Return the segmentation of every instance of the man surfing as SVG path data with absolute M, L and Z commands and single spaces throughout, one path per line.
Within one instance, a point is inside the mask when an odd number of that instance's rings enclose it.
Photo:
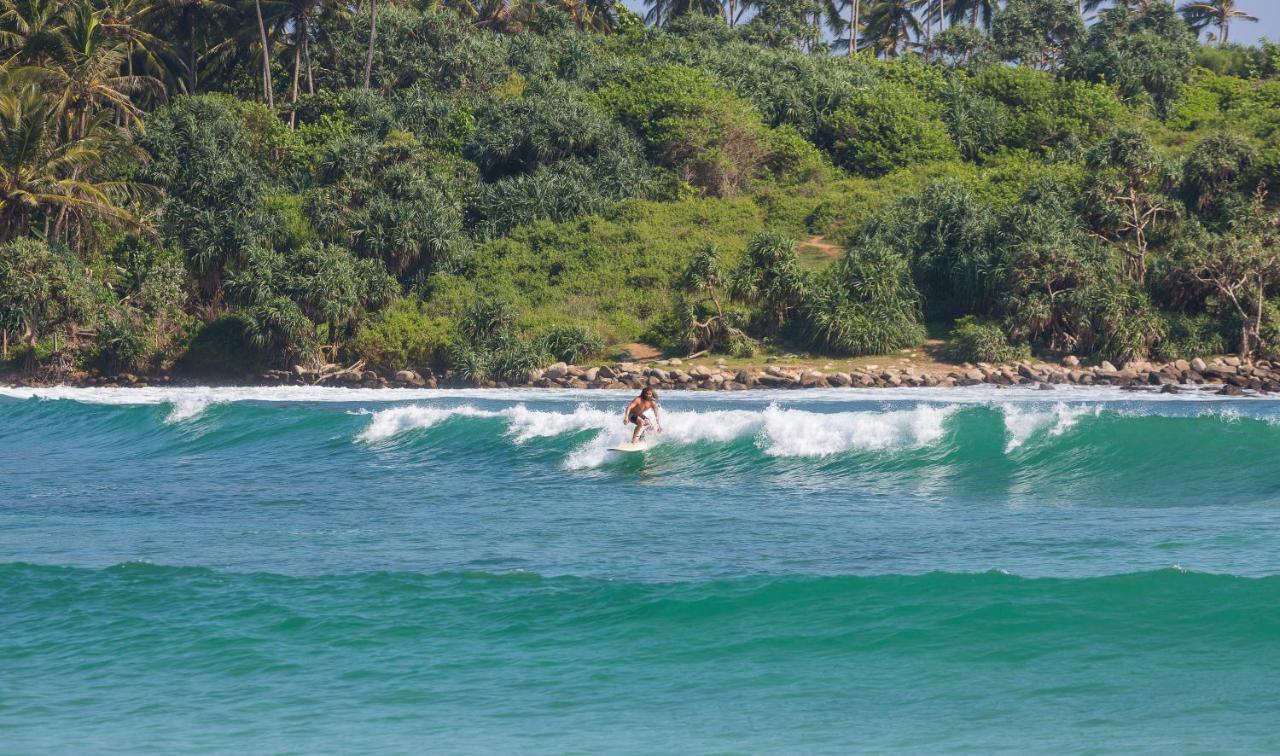
M 657 401 L 657 393 L 651 388 L 647 387 L 642 389 L 639 396 L 631 401 L 627 406 L 624 415 L 624 426 L 635 424 L 631 442 L 633 444 L 637 443 L 650 425 L 649 419 L 645 416 L 648 411 L 652 410 L 654 415 L 653 423 L 660 434 L 662 432 Z

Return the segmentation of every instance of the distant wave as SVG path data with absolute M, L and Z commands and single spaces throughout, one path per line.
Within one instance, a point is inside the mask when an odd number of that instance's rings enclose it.
M 1024 611 L 1047 633 L 1057 620 L 1083 628 L 1080 612 L 1119 625 L 1200 627 L 1195 634 L 1202 637 L 1230 622 L 1232 632 L 1262 636 L 1278 627 L 1253 611 L 1271 614 L 1280 597 L 1280 576 L 1254 578 L 1191 572 L 1176 567 L 1139 573 L 1073 578 L 1025 578 L 998 570 L 976 573 L 937 572 L 909 575 L 768 576 L 672 582 L 633 581 L 515 572 L 366 572 L 337 575 L 294 576 L 230 572 L 132 562 L 102 569 L 47 566 L 22 563 L 0 564 L 0 596 L 10 612 L 43 614 L 63 600 L 70 604 L 86 600 L 89 611 L 164 612 L 175 594 L 183 595 L 183 603 L 234 606 L 236 596 L 252 597 L 266 589 L 285 600 L 307 603 L 322 596 L 335 610 L 350 611 L 362 607 L 395 615 L 436 598 L 456 622 L 472 623 L 478 613 L 515 611 L 509 600 L 528 602 L 521 612 L 587 623 L 629 607 L 627 621 L 680 623 L 682 618 L 740 615 L 779 625 L 812 625 L 843 634 L 842 623 L 831 621 L 831 612 L 856 609 L 874 624 L 879 608 L 913 607 L 905 625 L 922 624 L 1005 636 L 1007 619 Z M 1000 607 L 1000 614 L 984 618 L 983 607 Z M 102 622 L 119 620 L 114 614 L 104 613 Z
M 653 446 L 723 443 L 745 438 L 754 439 L 758 448 L 772 457 L 822 457 L 852 450 L 871 450 L 921 446 L 937 441 L 944 434 L 944 420 L 956 407 L 920 406 L 901 410 L 822 413 L 769 406 L 762 410 L 668 411 L 662 415 L 663 433 L 651 432 L 648 439 Z M 521 405 L 495 411 L 478 409 L 471 405 L 449 408 L 426 406 L 396 407 L 375 412 L 365 430 L 357 436 L 361 442 L 379 442 L 409 431 L 428 429 L 455 418 L 499 418 L 507 424 L 509 438 L 519 445 L 535 438 L 552 437 L 591 431 L 596 433 L 592 439 L 573 451 L 566 464 L 571 468 L 595 467 L 606 461 L 608 448 L 626 439 L 630 431 L 622 426 L 620 413 L 581 404 L 570 412 L 533 410 Z

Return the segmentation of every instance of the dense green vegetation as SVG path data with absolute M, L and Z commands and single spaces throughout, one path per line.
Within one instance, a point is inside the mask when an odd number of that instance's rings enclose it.
M 678 355 L 707 350 L 747 356 L 769 348 L 841 355 L 879 354 L 921 343 L 928 323 L 955 325 L 950 352 L 958 360 L 1072 353 L 1109 360 L 1271 350 L 1280 345 L 1280 230 L 1271 189 L 1280 183 L 1280 47 L 1227 45 L 1231 24 L 1249 21 L 1226 0 L 1172 7 L 1166 2 L 807 0 L 650 1 L 648 23 L 612 0 L 151 2 L 140 0 L 0 0 L 0 332 L 9 369 L 233 370 L 359 359 L 386 369 L 435 367 L 467 380 L 508 380 L 551 360 L 585 361 L 631 341 L 647 341 Z

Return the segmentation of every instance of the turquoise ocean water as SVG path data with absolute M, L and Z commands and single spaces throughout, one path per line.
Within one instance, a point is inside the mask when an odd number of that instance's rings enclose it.
M 667 431 L 645 455 L 618 457 L 605 450 L 621 438 L 624 394 L 525 391 L 419 392 L 277 389 L 0 390 L 0 753 L 594 753 L 599 752 L 1260 753 L 1275 752 L 1280 724 L 1280 401 L 1168 397 L 1080 389 L 1047 392 L 977 389 L 667 395 Z

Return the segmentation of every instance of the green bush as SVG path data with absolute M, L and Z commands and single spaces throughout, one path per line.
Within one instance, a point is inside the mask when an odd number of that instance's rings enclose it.
M 717 84 L 711 76 L 692 68 L 669 65 L 654 65 L 637 69 L 599 91 L 602 102 L 625 125 L 632 129 L 645 144 L 652 160 L 677 172 L 680 178 L 714 196 L 730 196 L 741 192 L 759 172 L 769 153 L 765 126 L 749 104 Z
M 1164 336 L 1153 349 L 1153 356 L 1160 360 L 1191 359 L 1224 353 L 1228 351 L 1228 341 L 1222 331 L 1224 325 L 1221 321 L 1206 314 L 1197 315 L 1165 314 L 1163 318 Z
M 456 325 L 451 318 L 430 315 L 421 300 L 406 298 L 399 301 L 362 324 L 350 348 L 358 357 L 387 370 L 437 368 L 444 365 L 456 333 Z
M 604 349 L 603 340 L 591 330 L 579 325 L 565 325 L 554 327 L 543 335 L 538 342 L 541 351 L 552 356 L 555 360 L 575 364 L 599 355 Z
M 244 313 L 231 313 L 199 325 L 186 350 L 176 364 L 180 369 L 200 373 L 245 373 L 259 368 L 267 361 L 267 357 L 251 337 L 253 323 Z
M 1002 363 L 1030 359 L 1030 349 L 1024 344 L 1016 346 L 1010 344 L 1003 330 L 997 322 L 966 315 L 956 321 L 950 333 L 946 351 L 947 358 L 955 362 L 969 362 Z
M 529 372 L 546 365 L 551 359 L 540 342 L 533 342 L 520 336 L 516 328 L 518 313 L 512 305 L 498 297 L 475 300 L 462 316 L 458 325 L 459 336 L 448 349 L 448 359 L 455 377 L 468 382 L 503 381 L 513 382 L 523 380 Z
M 943 111 L 940 105 L 925 101 L 916 90 L 901 84 L 884 82 L 858 92 L 850 97 L 847 103 L 832 113 L 821 126 L 821 140 L 831 153 L 836 164 L 850 171 L 872 177 L 884 175 L 897 168 L 923 162 L 952 159 L 958 155 L 942 117 Z
M 135 370 L 143 368 L 147 360 L 149 349 L 148 341 L 141 328 L 124 314 L 120 313 L 106 319 L 99 324 L 95 342 L 97 363 L 106 370 Z
M 925 330 L 920 317 L 920 302 L 905 258 L 883 247 L 870 246 L 853 250 L 820 281 L 804 304 L 805 331 L 816 347 L 828 353 L 853 356 L 886 354 L 901 348 L 915 346 L 925 339 Z

